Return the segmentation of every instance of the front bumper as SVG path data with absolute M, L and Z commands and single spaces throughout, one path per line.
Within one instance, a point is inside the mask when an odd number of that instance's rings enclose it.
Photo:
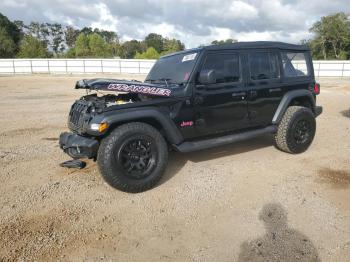
M 96 139 L 84 137 L 74 133 L 65 132 L 60 134 L 59 140 L 59 144 L 61 149 L 70 156 L 74 159 L 87 158 L 96 158 L 98 149 L 99 147 L 99 143 Z
M 316 106 L 315 109 L 315 117 L 318 117 L 323 111 L 323 110 L 322 106 Z

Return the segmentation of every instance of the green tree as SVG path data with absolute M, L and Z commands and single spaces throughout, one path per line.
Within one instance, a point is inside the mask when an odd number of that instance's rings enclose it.
M 85 27 L 81 29 L 80 32 L 85 34 L 86 35 L 92 34 L 93 33 L 93 29 L 90 27 Z
M 162 35 L 157 34 L 153 33 L 150 33 L 150 34 L 146 36 L 144 41 L 146 45 L 147 48 L 152 47 L 159 53 L 161 53 L 163 50 L 163 39 Z
M 141 53 L 137 52 L 134 58 L 137 59 L 159 59 L 160 55 L 155 48 L 151 47 L 149 47 L 145 52 Z
M 23 33 L 26 34 L 31 35 L 40 41 L 44 43 L 46 47 L 49 43 L 50 33 L 48 26 L 48 24 L 44 23 L 32 22 L 28 25 L 24 25 L 25 32 Z
M 13 40 L 8 34 L 4 28 L 0 28 L 0 57 L 3 58 L 9 58 L 15 56 L 16 46 Z
M 185 49 L 185 45 L 179 40 L 173 39 L 164 38 L 163 43 L 163 49 L 164 49 L 161 55 L 165 55 L 167 54 L 176 52 L 181 51 Z
M 62 28 L 62 25 L 57 23 L 51 24 L 49 24 L 48 22 L 47 27 L 49 31 L 50 39 L 51 37 L 50 45 L 55 55 L 57 56 L 59 52 L 62 52 L 65 48 L 63 44 L 64 40 L 64 32 Z
M 21 37 L 23 36 L 24 32 L 25 25 L 23 21 L 19 20 L 17 20 L 13 21 L 13 22 L 19 30 L 21 33 Z
M 102 30 L 96 28 L 92 31 L 102 37 L 105 42 L 109 44 L 116 42 L 120 41 L 119 40 L 117 33 L 112 31 Z
M 348 59 L 350 52 L 350 22 L 347 15 L 344 13 L 338 13 L 323 17 L 310 28 L 310 31 L 316 36 L 309 42 L 310 48 L 311 46 L 313 56 L 317 58 L 321 57 L 324 59 Z
M 112 56 L 112 51 L 110 47 L 100 35 L 96 33 L 94 33 L 88 36 L 89 41 L 89 45 L 90 53 L 92 57 L 108 57 Z
M 217 45 L 228 44 L 237 42 L 237 40 L 235 39 L 228 38 L 230 39 L 222 40 L 215 40 L 210 43 L 213 45 Z
M 0 13 L 0 27 L 1 31 L 0 36 L 0 57 L 2 58 L 6 58 L 13 57 L 15 53 L 18 49 L 18 45 L 21 38 L 21 32 L 16 25 L 12 22 L 5 16 Z
M 71 56 L 80 57 L 112 57 L 113 55 L 113 49 L 111 45 L 107 43 L 106 42 L 99 34 L 95 33 L 93 33 L 89 35 L 83 34 L 85 33 L 80 33 L 76 40 L 75 45 L 75 47 L 70 49 L 66 54 L 67 57 L 73 57 Z
M 74 58 L 76 57 L 76 53 L 75 48 L 72 48 L 68 49 L 68 50 L 64 55 L 64 57 L 69 58 Z
M 113 42 L 109 44 L 108 45 L 111 51 L 113 57 L 124 57 L 125 53 L 123 47 L 120 43 L 119 41 L 114 41 L 116 42 Z
M 27 35 L 25 36 L 24 36 L 20 44 L 20 49 L 17 55 L 17 57 L 22 58 L 45 58 L 49 57 L 49 53 L 48 53 L 44 43 L 31 35 Z
M 142 52 L 144 51 L 140 42 L 136 40 L 129 40 L 131 41 L 127 41 L 122 44 L 122 51 L 123 53 L 121 57 L 124 58 L 133 58 L 136 54 L 136 52 Z
M 65 40 L 66 45 L 70 48 L 73 48 L 75 45 L 76 40 L 80 32 L 79 30 L 74 28 L 75 27 L 70 26 L 66 26 L 64 30 Z
M 76 40 L 75 45 L 75 51 L 76 57 L 87 57 L 91 55 L 89 45 L 89 40 L 88 36 L 83 33 L 80 33 Z

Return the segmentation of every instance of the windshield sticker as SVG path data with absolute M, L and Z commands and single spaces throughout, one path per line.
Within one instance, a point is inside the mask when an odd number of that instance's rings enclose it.
M 184 77 L 184 81 L 188 81 L 190 74 L 187 72 L 186 72 Z
M 111 84 L 106 88 L 109 90 L 124 92 L 137 93 L 147 94 L 152 95 L 163 96 L 167 97 L 171 96 L 171 90 L 163 88 L 151 87 L 149 86 L 129 84 Z
M 182 62 L 184 62 L 194 60 L 197 54 L 198 53 L 191 53 L 193 54 L 186 55 L 183 57 Z

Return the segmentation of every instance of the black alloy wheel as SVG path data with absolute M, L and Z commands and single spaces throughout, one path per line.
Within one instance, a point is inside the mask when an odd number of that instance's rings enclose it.
M 296 123 L 294 131 L 294 138 L 296 143 L 298 144 L 302 144 L 306 143 L 309 139 L 311 131 L 310 128 L 310 122 L 304 119 L 301 119 Z
M 125 140 L 120 147 L 116 155 L 117 157 L 117 161 L 121 168 L 129 178 L 140 179 L 147 177 L 151 173 L 155 166 L 158 158 L 157 151 L 152 138 L 144 135 L 136 135 Z

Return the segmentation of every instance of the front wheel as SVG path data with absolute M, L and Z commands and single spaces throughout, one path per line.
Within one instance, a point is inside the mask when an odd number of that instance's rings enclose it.
M 286 111 L 280 123 L 279 123 L 277 132 L 275 135 L 275 141 L 277 148 L 283 151 L 294 154 L 301 153 L 307 150 L 307 149 L 311 144 L 315 135 L 316 128 L 316 124 L 315 117 L 313 113 L 309 108 L 298 106 L 290 106 Z
M 162 135 L 153 127 L 144 123 L 135 122 L 122 125 L 114 130 L 111 134 L 102 140 L 99 150 L 97 160 L 100 171 L 106 182 L 113 187 L 126 192 L 140 192 L 145 191 L 153 187 L 161 178 L 167 165 L 168 153 L 167 145 Z

